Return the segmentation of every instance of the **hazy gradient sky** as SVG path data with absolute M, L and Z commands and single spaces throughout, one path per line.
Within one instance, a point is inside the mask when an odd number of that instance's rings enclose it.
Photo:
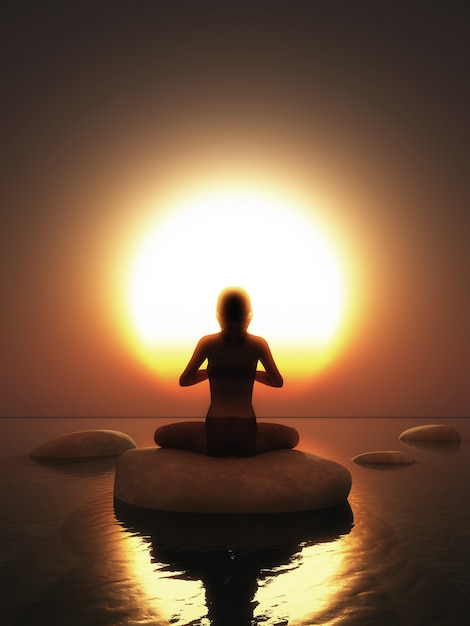
M 164 385 L 142 364 L 116 330 L 109 294 L 119 289 L 117 267 L 126 257 L 127 241 L 145 219 L 144 198 L 163 197 L 201 181 L 209 185 L 220 176 L 284 180 L 308 196 L 329 198 L 329 218 L 360 274 L 360 319 L 348 344 L 332 365 L 301 391 L 278 390 L 259 396 L 258 415 L 417 416 L 469 416 L 468 365 L 470 334 L 468 166 L 469 124 L 469 35 L 464 2 L 287 1 L 106 1 L 44 2 L 16 1 L 2 18 L 2 125 L 1 336 L 0 416 L 167 416 L 204 415 L 208 389 L 190 391 Z

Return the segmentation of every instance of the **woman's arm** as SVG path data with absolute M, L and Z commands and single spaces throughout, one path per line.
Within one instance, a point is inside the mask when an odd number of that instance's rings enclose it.
M 266 341 L 260 338 L 260 354 L 259 358 L 266 371 L 256 371 L 255 376 L 255 381 L 259 382 L 266 385 L 276 387 L 283 387 L 283 379 L 275 363 L 268 345 Z
M 207 369 L 200 370 L 199 367 L 207 357 L 207 352 L 206 347 L 207 341 L 203 337 L 197 345 L 192 357 L 180 377 L 180 386 L 188 386 L 193 385 L 208 379 Z

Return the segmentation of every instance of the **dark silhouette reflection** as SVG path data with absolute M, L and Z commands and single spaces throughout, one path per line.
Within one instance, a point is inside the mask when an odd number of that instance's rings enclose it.
M 408 469 L 414 465 L 413 463 L 363 463 L 357 462 L 357 465 L 362 468 L 369 470 L 387 472 L 402 471 Z
M 108 457 L 64 458 L 31 457 L 24 455 L 17 458 L 17 462 L 21 465 L 39 465 L 47 468 L 56 473 L 61 474 L 87 476 L 99 475 L 112 472 L 116 468 L 117 456 Z
M 118 520 L 125 529 L 146 539 L 151 545 L 152 561 L 166 564 L 165 571 L 183 580 L 200 580 L 204 586 L 209 619 L 212 626 L 248 626 L 265 621 L 266 617 L 261 615 L 255 622 L 253 612 L 257 604 L 254 600 L 259 581 L 279 574 L 279 567 L 290 565 L 294 556 L 306 546 L 336 540 L 341 536 L 349 533 L 353 525 L 353 515 L 349 504 L 321 511 L 275 514 L 243 515 L 216 515 L 176 513 L 145 510 L 115 500 L 115 513 Z

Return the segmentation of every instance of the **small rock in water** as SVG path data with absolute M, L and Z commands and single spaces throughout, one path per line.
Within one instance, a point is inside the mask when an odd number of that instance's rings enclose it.
M 136 447 L 134 440 L 126 434 L 119 431 L 102 429 L 103 430 L 96 429 L 73 432 L 49 440 L 34 449 L 29 453 L 31 457 L 64 459 L 91 458 L 117 456 L 128 450 Z
M 403 441 L 421 441 L 444 442 L 461 442 L 461 437 L 458 431 L 454 428 L 444 424 L 432 424 L 430 425 L 422 425 L 408 429 L 402 432 L 399 438 Z
M 353 461 L 359 464 L 386 464 L 390 465 L 409 464 L 415 463 L 415 459 L 409 455 L 399 451 L 373 451 L 371 452 L 363 453 L 353 457 Z

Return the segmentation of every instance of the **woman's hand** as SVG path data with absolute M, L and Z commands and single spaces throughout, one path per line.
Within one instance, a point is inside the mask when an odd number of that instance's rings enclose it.
M 180 377 L 180 386 L 188 386 L 193 385 L 208 379 L 207 369 L 198 369 L 207 357 L 206 348 L 207 338 L 202 338 L 197 345 L 193 355 L 185 370 Z
M 255 381 L 259 382 L 266 385 L 274 387 L 283 387 L 283 380 L 281 376 L 273 377 L 265 371 L 257 370 L 255 374 Z
M 208 379 L 208 376 L 207 369 L 200 369 L 195 372 L 195 373 L 192 378 L 192 382 L 189 382 L 189 385 L 198 383 L 204 381 Z
M 264 339 L 260 338 L 259 339 L 260 352 L 259 359 L 266 371 L 256 371 L 255 378 L 256 381 L 269 386 L 276 387 L 283 387 L 283 379 L 275 363 L 268 345 Z

